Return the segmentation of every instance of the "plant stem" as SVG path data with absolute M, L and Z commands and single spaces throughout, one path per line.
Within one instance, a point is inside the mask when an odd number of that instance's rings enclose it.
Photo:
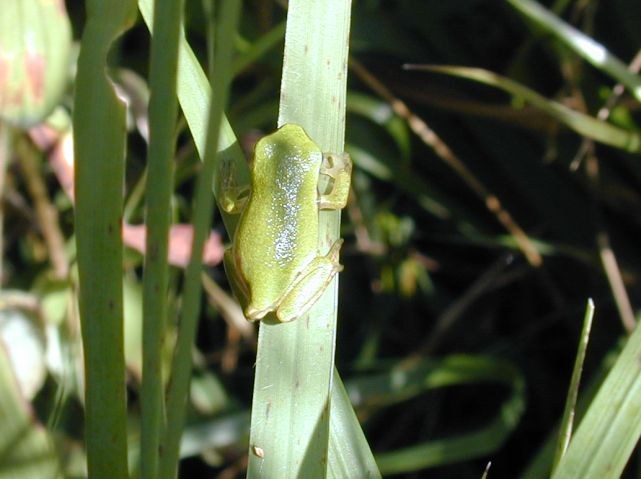
M 170 206 L 173 183 L 173 154 L 175 146 L 174 132 L 177 113 L 176 83 L 177 79 L 178 49 L 183 8 L 183 0 L 156 0 L 151 51 L 150 88 L 151 94 L 149 108 L 150 136 L 148 155 L 148 169 L 146 219 L 147 230 L 144 275 L 143 320 L 142 408 L 141 449 L 141 478 L 146 479 L 156 479 L 158 475 L 159 446 L 162 427 L 163 396 L 162 365 L 162 340 L 167 310 L 168 264 L 167 260 L 170 219 Z
M 159 477 L 163 479 L 173 479 L 176 474 L 179 452 L 180 440 L 184 423 L 190 381 L 192 350 L 201 302 L 201 270 L 203 245 L 211 224 L 213 209 L 213 200 L 211 189 L 215 169 L 219 138 L 231 75 L 232 44 L 227 40 L 234 37 L 240 11 L 241 2 L 237 0 L 226 0 L 221 3 L 216 26 L 216 67 L 214 73 L 213 84 L 215 88 L 210 108 L 209 120 L 203 168 L 198 178 L 193 221 L 194 233 L 191 259 L 186 272 L 182 316 L 179 327 L 177 342 L 172 364 L 172 375 L 167 402 L 167 425 L 164 437 L 160 466 Z

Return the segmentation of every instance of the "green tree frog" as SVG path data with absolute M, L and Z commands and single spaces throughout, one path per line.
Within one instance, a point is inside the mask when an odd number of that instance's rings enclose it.
M 227 212 L 240 214 L 232 244 L 225 250 L 224 263 L 229 280 L 242 306 L 246 318 L 251 321 L 262 319 L 274 321 L 269 313 L 275 313 L 277 321 L 288 322 L 303 316 L 318 299 L 342 266 L 339 262 L 339 252 L 343 240 L 336 241 L 325 255 L 318 248 L 319 209 L 342 209 L 347 201 L 352 164 L 348 154 L 323 154 L 301 127 L 293 124 L 286 124 L 275 132 L 259 140 L 255 146 L 253 162 L 250 167 L 251 179 L 250 190 L 223 186 L 223 199 L 220 203 Z M 326 194 L 319 193 L 319 180 L 322 174 L 330 178 L 330 191 Z

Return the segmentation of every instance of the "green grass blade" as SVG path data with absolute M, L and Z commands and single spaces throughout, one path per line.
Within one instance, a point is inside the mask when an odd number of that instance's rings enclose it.
M 307 316 L 287 324 L 261 324 L 259 338 L 252 412 L 248 477 L 304 477 L 315 478 L 326 477 L 328 458 L 330 395 L 333 371 L 337 291 L 335 280 Z M 323 151 L 343 152 L 350 2 L 341 0 L 294 0 L 289 3 L 281 93 L 279 124 L 294 123 L 301 125 Z M 324 251 L 339 237 L 340 213 L 321 211 L 320 221 L 319 247 Z
M 625 63 L 612 54 L 603 46 L 590 37 L 563 21 L 557 16 L 546 9 L 537 2 L 530 0 L 505 0 L 517 11 L 540 28 L 554 36 L 570 49 L 601 71 L 615 79 L 629 89 L 632 94 L 637 100 L 641 102 L 641 78 L 629 70 Z
M 178 72 L 178 96 L 180 104 L 196 146 L 200 159 L 204 158 L 207 134 L 208 116 L 208 107 L 211 97 L 211 90 L 209 82 L 196 57 L 183 35 L 180 41 L 180 46 Z M 218 165 L 232 165 L 229 170 L 233 176 L 234 184 L 241 185 L 249 183 L 249 173 L 247 163 L 229 123 L 225 117 L 222 122 L 218 145 Z M 146 24 L 150 30 L 153 20 L 153 0 L 138 0 L 139 7 Z M 228 231 L 233 231 L 235 223 L 238 219 L 238 215 L 228 215 L 221 209 L 221 213 Z M 214 179 L 213 183 L 214 195 L 218 198 L 218 187 L 220 183 L 216 178 L 219 172 L 218 167 L 214 173 Z
M 637 327 L 635 331 L 629 338 L 624 348 L 580 423 L 563 457 L 552 475 L 553 479 L 577 478 L 588 479 L 615 478 L 620 476 L 641 436 L 641 375 L 639 375 L 639 357 L 641 357 L 641 328 Z
M 121 0 L 109 2 L 94 0 L 87 2 L 87 20 L 78 61 L 73 120 L 75 146 L 76 224 L 78 268 L 80 283 L 80 311 L 84 349 L 85 371 L 86 436 L 89 476 L 96 479 L 127 477 L 126 403 L 123 339 L 122 244 L 121 239 L 122 193 L 124 174 L 125 127 L 125 107 L 113 92 L 113 85 L 105 76 L 107 54 L 113 41 L 135 19 L 135 1 Z
M 595 396 L 611 369 L 622 348 L 622 345 L 615 345 L 605 356 L 602 360 L 597 370 L 583 387 L 575 409 L 575 423 L 579 423 L 582 419 L 592 400 Z M 549 433 L 547 438 L 519 476 L 525 479 L 548 479 L 551 475 L 554 456 L 559 435 L 560 428 L 557 426 Z
M 233 67 L 234 73 L 237 74 L 246 68 L 257 59 L 273 48 L 274 48 L 283 40 L 286 29 L 286 23 L 282 22 L 274 27 L 268 32 L 260 38 L 251 44 L 251 47 L 245 51 L 235 59 Z
M 338 479 L 350 477 L 367 478 L 380 478 L 381 476 L 369 446 L 361 428 L 344 385 L 341 380 L 337 370 L 334 371 L 331 401 L 329 457 L 328 466 L 328 477 Z
M 143 369 L 141 401 L 141 478 L 146 479 L 156 479 L 158 475 L 158 460 L 161 428 L 165 425 L 162 418 L 164 391 L 162 377 L 161 358 L 162 340 L 167 310 L 168 264 L 167 260 L 171 197 L 173 186 L 173 156 L 175 145 L 174 133 L 177 114 L 176 84 L 177 80 L 178 49 L 184 0 L 155 0 L 154 32 L 151 48 L 149 122 L 150 139 L 149 143 L 146 215 L 147 234 L 144 272 L 143 321 Z
M 189 127 L 194 138 L 199 152 L 203 154 L 206 132 L 206 121 L 202 106 L 209 103 L 210 93 L 210 88 L 205 75 L 189 46 L 183 38 L 181 42 L 178 95 Z M 227 121 L 224 121 L 220 136 L 219 155 L 222 159 L 221 161 L 234 162 L 233 171 L 237 174 L 235 182 L 241 184 L 247 183 L 248 173 L 246 163 Z M 150 0 L 139 0 L 139 7 L 148 25 L 154 15 Z M 341 415 L 348 417 L 346 411 L 339 411 Z M 354 459 L 362 458 L 362 451 L 360 456 L 353 456 Z M 330 466 L 332 467 L 332 457 L 330 451 Z M 373 463 L 370 452 L 369 465 Z M 335 436 L 332 431 L 332 442 Z M 330 429 L 334 430 L 333 423 Z M 214 180 L 214 185 L 218 184 Z
M 414 397 L 427 389 L 464 384 L 473 384 L 483 382 L 496 382 L 505 384 L 512 391 L 489 424 L 482 428 L 454 437 L 428 441 L 405 448 L 378 454 L 375 461 L 383 474 L 399 474 L 485 456 L 497 450 L 506 440 L 517 425 L 525 407 L 525 383 L 523 377 L 511 364 L 491 358 L 466 356 L 452 356 L 440 361 L 422 361 L 409 367 L 405 366 L 397 368 L 386 374 L 381 374 L 349 381 L 347 385 L 351 396 L 357 396 L 372 404 L 386 404 Z
M 179 447 L 183 429 L 191 374 L 193 344 L 200 311 L 202 253 L 204 242 L 211 227 L 211 219 L 213 211 L 213 201 L 211 190 L 217 156 L 221 126 L 224 118 L 223 113 L 228 94 L 228 88 L 232 78 L 231 65 L 233 46 L 227 40 L 235 36 L 241 5 L 240 0 L 226 0 L 220 4 L 216 26 L 214 84 L 216 89 L 210 106 L 208 128 L 205 150 L 204 167 L 198 178 L 194 207 L 192 255 L 186 271 L 182 315 L 171 370 L 172 375 L 167 400 L 167 424 L 160 461 L 160 478 L 173 479 L 176 473 L 179 454 Z
M 510 79 L 484 69 L 463 67 L 408 65 L 407 68 L 437 72 L 471 80 L 501 89 L 524 100 L 547 113 L 558 121 L 579 134 L 605 144 L 631 152 L 641 152 L 641 137 L 638 133 L 626 130 L 571 109 L 557 102 L 548 99 L 536 92 Z
M 580 381 L 588 343 L 594 312 L 594 302 L 590 299 L 588 301 L 585 313 L 583 326 L 570 384 L 563 416 L 561 423 L 557 446 L 553 463 L 553 470 L 558 464 L 567 449 L 572 433 Z

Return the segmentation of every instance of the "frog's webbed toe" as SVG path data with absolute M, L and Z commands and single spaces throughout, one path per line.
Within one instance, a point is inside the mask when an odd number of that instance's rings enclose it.
M 319 201 L 319 208 L 324 209 L 341 209 L 345 207 L 348 197 L 351 177 L 352 165 L 351 159 L 347 153 L 338 154 L 330 153 L 323 154 L 323 162 L 320 172 L 323 175 L 329 176 L 333 181 L 331 189 L 327 194 L 321 194 Z
M 305 274 L 300 277 L 282 301 L 276 311 L 276 314 L 280 322 L 288 322 L 298 318 L 306 314 L 309 310 L 318 300 L 334 277 L 338 272 L 342 271 L 343 267 L 338 260 L 339 252 L 343 241 L 338 239 L 332 246 L 326 256 L 317 256 L 309 265 Z
M 245 308 L 244 313 L 246 318 L 250 321 L 255 321 L 259 320 L 263 318 L 271 311 L 273 311 L 273 308 L 259 310 L 250 304 Z

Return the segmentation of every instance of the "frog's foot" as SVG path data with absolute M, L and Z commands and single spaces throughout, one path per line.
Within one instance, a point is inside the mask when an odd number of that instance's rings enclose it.
M 247 186 L 229 186 L 224 189 L 219 196 L 218 202 L 221 209 L 229 214 L 238 214 L 244 209 L 248 201 L 250 194 L 250 187 L 246 185 Z
M 334 277 L 338 272 L 342 271 L 343 267 L 338 260 L 340 249 L 343 241 L 342 239 L 335 242 L 326 256 L 321 256 L 317 257 L 311 262 L 303 275 L 302 275 L 288 292 L 276 310 L 276 315 L 279 321 L 284 322 L 288 322 L 305 315 L 321 296 Z
M 330 177 L 333 181 L 332 187 L 330 192 L 320 196 L 319 207 L 322 209 L 341 209 L 345 207 L 349 193 L 352 165 L 351 159 L 347 153 L 336 154 L 334 153 L 325 153 L 323 156 L 323 162 L 321 166 L 320 173 Z

